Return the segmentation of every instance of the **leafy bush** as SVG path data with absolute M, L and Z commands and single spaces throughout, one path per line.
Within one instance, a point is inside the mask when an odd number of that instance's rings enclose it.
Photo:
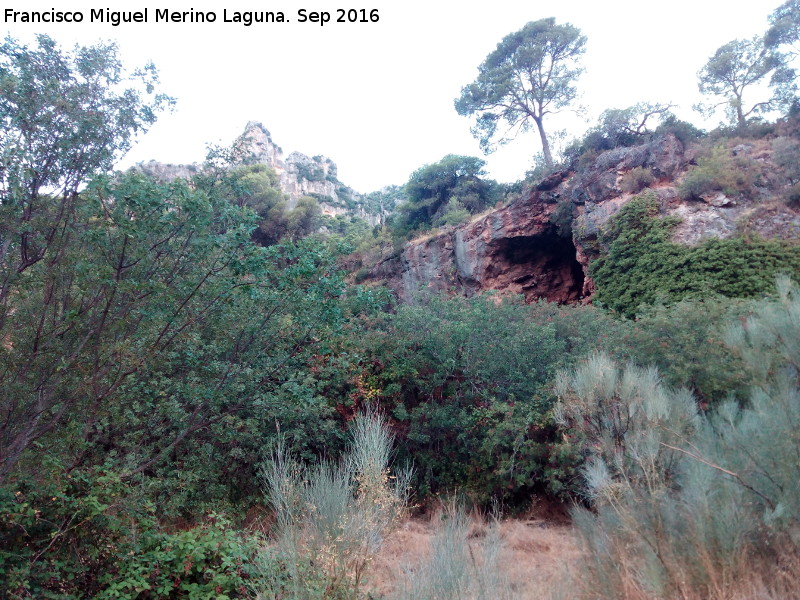
M 185 531 L 152 533 L 138 539 L 138 549 L 109 567 L 100 579 L 104 587 L 95 597 L 101 600 L 130 597 L 199 600 L 210 598 L 221 600 L 247 597 L 247 583 L 255 573 L 252 563 L 256 548 L 255 541 L 234 530 L 226 520 L 218 515 L 209 515 L 207 523 Z
M 469 299 L 434 296 L 415 306 L 398 306 L 396 316 L 377 315 L 352 332 L 351 343 L 340 350 L 341 355 L 360 358 L 350 364 L 350 381 L 334 392 L 348 399 L 339 410 L 348 411 L 365 402 L 379 402 L 393 419 L 400 456 L 414 461 L 416 472 L 415 490 L 420 501 L 435 495 L 462 488 L 475 501 L 484 505 L 499 497 L 512 509 L 527 504 L 531 493 L 544 491 L 565 496 L 573 490 L 578 459 L 573 446 L 557 435 L 548 413 L 554 400 L 549 383 L 558 368 L 568 365 L 593 349 L 605 349 L 626 358 L 632 326 L 593 306 L 561 306 L 544 301 L 527 306 L 519 299 L 487 296 Z
M 784 196 L 787 204 L 795 208 L 800 207 L 800 183 L 796 183 L 789 187 Z
M 674 302 L 686 298 L 706 298 L 718 295 L 734 298 L 758 297 L 771 287 L 776 274 L 783 272 L 796 275 L 800 274 L 800 247 L 781 241 L 766 241 L 736 237 L 722 240 L 714 239 L 689 247 L 673 243 L 670 239 L 670 232 L 677 222 L 674 218 L 660 218 L 658 200 L 653 194 L 645 192 L 629 202 L 611 218 L 600 236 L 600 242 L 609 249 L 590 265 L 590 273 L 597 287 L 595 301 L 632 318 L 643 304 L 652 304 L 659 300 Z
M 668 386 L 690 388 L 704 407 L 732 398 L 746 399 L 749 384 L 741 361 L 724 342 L 722 332 L 729 322 L 747 313 L 747 303 L 724 298 L 686 299 L 671 305 L 658 304 L 644 309 L 639 313 L 628 342 L 632 359 L 639 364 L 656 366 Z
M 778 137 L 773 140 L 772 145 L 772 161 L 781 168 L 786 176 L 792 184 L 796 184 L 800 182 L 800 143 L 797 139 L 786 137 Z
M 550 216 L 549 220 L 556 228 L 558 235 L 569 239 L 572 235 L 572 225 L 573 221 L 574 205 L 571 200 L 566 199 L 558 202 L 557 206 Z
M 759 174 L 759 170 L 756 163 L 745 155 L 735 155 L 723 144 L 713 146 L 706 155 L 698 157 L 697 166 L 690 169 L 679 187 L 679 192 L 684 199 L 697 199 L 705 194 L 716 191 L 721 191 L 729 196 L 749 196 L 752 192 L 754 184 Z
M 644 370 L 631 366 L 622 369 L 604 356 L 594 356 L 575 370 L 560 374 L 558 416 L 567 434 L 581 439 L 587 459 L 584 471 L 587 493 L 596 511 L 574 510 L 575 520 L 590 552 L 581 566 L 583 587 L 576 597 L 641 598 L 668 598 L 795 597 L 800 591 L 791 567 L 800 557 L 800 503 L 797 496 L 796 459 L 800 446 L 796 432 L 800 424 L 800 373 L 797 362 L 800 340 L 800 289 L 784 278 L 778 281 L 779 298 L 752 303 L 752 316 L 729 327 L 725 339 L 741 357 L 753 389 L 748 406 L 730 401 L 700 416 L 688 392 L 670 390 L 659 381 L 656 370 Z
M 101 470 L 68 472 L 53 463 L 45 479 L 17 478 L 12 486 L 0 487 L 0 572 L 3 576 L 5 593 L 12 599 L 33 598 L 184 598 L 198 600 L 205 598 L 238 598 L 244 596 L 244 585 L 250 574 L 249 563 L 256 548 L 245 537 L 233 531 L 225 519 L 215 515 L 200 526 L 177 532 L 165 531 L 156 520 L 153 506 L 122 481 L 118 474 Z
M 475 214 L 487 207 L 495 204 L 502 196 L 503 188 L 493 180 L 485 179 L 484 161 L 475 157 L 448 155 L 436 163 L 424 166 L 412 173 L 404 187 L 406 201 L 396 207 L 396 214 L 392 217 L 390 225 L 396 238 L 410 237 L 414 232 L 427 230 L 436 222 L 441 222 L 449 205 L 456 201 L 470 214 Z M 462 211 L 455 204 L 453 208 Z
M 686 147 L 691 143 L 705 136 L 706 132 L 698 128 L 689 122 L 678 119 L 673 115 L 669 115 L 661 122 L 655 130 L 655 135 L 661 135 L 672 134 Z
M 439 217 L 432 223 L 436 226 L 449 226 L 458 225 L 469 220 L 471 216 L 471 214 L 464 206 L 462 202 L 455 198 L 451 198 L 446 205 L 440 217 Z

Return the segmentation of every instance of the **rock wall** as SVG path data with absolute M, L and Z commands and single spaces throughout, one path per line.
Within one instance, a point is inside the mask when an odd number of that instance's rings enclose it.
M 732 152 L 748 153 L 759 172 L 750 198 L 730 198 L 717 191 L 695 200 L 685 200 L 678 195 L 678 187 L 695 159 L 695 150 L 687 150 L 674 135 L 665 135 L 640 146 L 614 149 L 598 155 L 592 163 L 576 172 L 554 173 L 514 201 L 466 224 L 408 243 L 401 254 L 378 265 L 372 271 L 373 277 L 386 280 L 402 301 L 412 301 L 417 294 L 427 291 L 442 291 L 467 295 L 489 290 L 523 295 L 528 302 L 541 298 L 561 303 L 589 302 L 595 287 L 588 274 L 589 262 L 601 252 L 597 237 L 610 218 L 636 194 L 625 190 L 624 175 L 638 167 L 648 169 L 654 178 L 650 187 L 660 200 L 662 213 L 679 217 L 680 221 L 674 232 L 674 242 L 691 245 L 712 237 L 723 238 L 739 233 L 752 233 L 767 239 L 776 238 L 800 240 L 800 214 L 781 199 L 788 182 L 775 174 L 780 171 L 771 161 L 769 142 L 737 146 Z M 560 237 L 551 217 L 558 206 L 565 204 L 573 213 L 572 238 Z
M 294 208 L 298 199 L 304 196 L 313 196 L 319 201 L 323 214 L 331 216 L 343 215 L 363 218 L 373 226 L 384 222 L 388 212 L 381 210 L 375 213 L 368 210 L 363 196 L 337 179 L 337 167 L 331 159 L 323 156 L 310 157 L 298 152 L 292 152 L 285 159 L 282 148 L 274 143 L 268 130 L 260 122 L 247 122 L 244 132 L 234 142 L 233 147 L 238 161 L 266 165 L 275 170 L 279 177 L 281 191 L 286 195 L 288 208 Z M 150 161 L 138 164 L 135 168 L 146 174 L 167 181 L 177 178 L 189 178 L 203 170 L 201 165 L 174 165 Z
M 556 203 L 543 200 L 540 192 L 532 191 L 518 200 L 464 226 L 448 229 L 437 235 L 409 243 L 400 255 L 380 264 L 375 272 L 379 277 L 388 275 L 389 284 L 403 301 L 413 301 L 415 295 L 423 291 L 456 291 L 469 296 L 484 289 L 523 295 L 529 301 L 541 298 L 560 303 L 579 302 L 584 294 L 584 270 L 578 259 L 576 249 L 570 238 L 560 237 L 550 218 L 556 207 Z

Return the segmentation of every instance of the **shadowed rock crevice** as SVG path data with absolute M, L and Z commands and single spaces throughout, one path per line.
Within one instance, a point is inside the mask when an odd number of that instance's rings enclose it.
M 512 237 L 498 240 L 491 252 L 494 258 L 487 270 L 484 285 L 491 289 L 504 289 L 524 295 L 527 303 L 542 298 L 552 302 L 565 303 L 578 302 L 581 298 L 584 281 L 583 269 L 576 257 L 576 249 L 571 239 L 560 237 L 552 230 L 547 230 L 538 235 Z

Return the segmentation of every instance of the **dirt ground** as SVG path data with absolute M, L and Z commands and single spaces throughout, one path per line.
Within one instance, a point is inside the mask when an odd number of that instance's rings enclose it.
M 581 554 L 577 539 L 565 511 L 546 507 L 534 511 L 522 518 L 509 519 L 500 521 L 500 533 L 502 548 L 499 561 L 515 597 L 521 599 L 540 599 L 549 596 L 547 592 L 558 586 L 557 581 L 563 577 L 566 570 L 576 563 Z M 403 567 L 413 566 L 426 558 L 430 552 L 430 542 L 435 533 L 437 520 L 441 514 L 434 511 L 431 515 L 407 519 L 400 528 L 387 537 L 380 553 L 370 567 L 367 588 L 376 598 L 384 597 L 392 592 L 404 576 Z M 484 518 L 473 516 L 468 543 L 478 546 L 487 526 Z

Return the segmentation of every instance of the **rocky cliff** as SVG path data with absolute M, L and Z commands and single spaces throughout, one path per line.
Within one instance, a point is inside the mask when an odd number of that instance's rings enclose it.
M 288 209 L 294 208 L 298 199 L 304 196 L 312 196 L 319 201 L 323 214 L 331 216 L 343 215 L 360 217 L 375 225 L 383 222 L 389 212 L 379 207 L 371 207 L 364 195 L 358 193 L 338 180 L 336 164 L 329 158 L 322 156 L 309 157 L 299 152 L 293 152 L 285 157 L 282 148 L 273 142 L 270 132 L 260 123 L 250 121 L 246 126 L 244 132 L 232 143 L 237 163 L 264 164 L 275 170 L 279 177 L 281 191 L 286 195 Z M 203 169 L 202 165 L 176 165 L 150 161 L 136 166 L 140 171 L 163 180 L 170 180 L 181 177 L 189 178 Z
M 800 240 L 800 214 L 783 200 L 790 182 L 773 162 L 771 142 L 762 140 L 739 144 L 725 152 L 745 163 L 753 183 L 747 194 L 706 193 L 692 199 L 683 198 L 679 186 L 698 157 L 696 148 L 687 149 L 674 135 L 668 134 L 640 146 L 619 148 L 602 153 L 575 170 L 554 173 L 514 201 L 458 227 L 448 228 L 407 244 L 399 255 L 384 261 L 371 270 L 374 277 L 386 280 L 402 300 L 409 301 L 421 290 L 445 291 L 471 295 L 487 289 L 523 295 L 528 302 L 541 298 L 560 303 L 589 302 L 595 287 L 588 274 L 589 263 L 601 250 L 597 236 L 611 216 L 646 186 L 658 196 L 663 215 L 676 215 L 681 221 L 674 231 L 674 242 L 692 245 L 711 237 L 724 238 L 739 233 L 752 233 L 762 237 Z

